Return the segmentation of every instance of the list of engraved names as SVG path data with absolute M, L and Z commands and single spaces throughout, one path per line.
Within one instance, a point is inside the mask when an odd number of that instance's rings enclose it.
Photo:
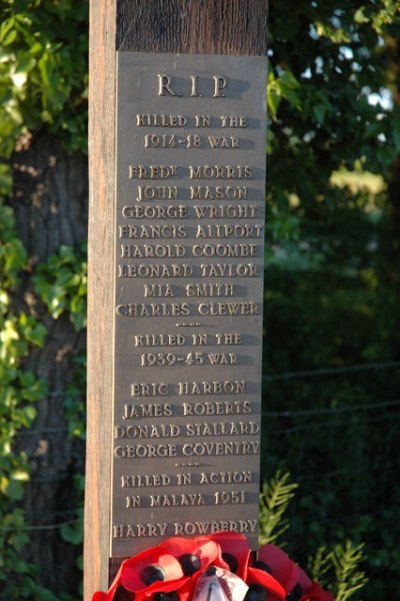
M 264 230 L 265 164 L 265 60 L 259 57 L 243 57 L 196 55 L 164 55 L 124 52 L 118 53 L 116 174 L 114 396 L 111 556 L 115 557 L 131 555 L 167 536 L 190 536 L 228 530 L 244 532 L 255 547 L 257 537 L 258 514 Z

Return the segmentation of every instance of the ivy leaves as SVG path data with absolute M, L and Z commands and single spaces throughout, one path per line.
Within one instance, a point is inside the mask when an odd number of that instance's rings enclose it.
M 86 111 L 76 111 L 77 107 L 85 104 L 87 96 L 87 37 L 85 27 L 85 14 L 82 8 L 69 14 L 66 9 L 71 9 L 69 2 L 57 3 L 59 7 L 58 12 L 49 2 L 39 1 L 34 8 L 31 2 L 19 3 L 21 7 L 20 11 L 15 7 L 2 8 L 3 18 L 0 28 L 0 153 L 1 157 L 9 157 L 14 148 L 15 141 L 19 135 L 28 129 L 37 129 L 47 123 L 51 131 L 58 132 L 62 130 L 65 143 L 72 149 L 86 149 Z M 61 29 L 68 14 L 68 33 L 60 38 L 57 34 Z M 74 44 L 68 43 L 74 38 Z
M 45 263 L 39 264 L 32 279 L 34 283 L 36 292 L 46 306 L 52 317 L 56 319 L 66 312 L 74 326 L 77 332 L 86 326 L 87 298 L 87 277 L 86 244 L 82 244 L 76 251 L 71 247 L 61 246 L 57 254 L 53 256 Z

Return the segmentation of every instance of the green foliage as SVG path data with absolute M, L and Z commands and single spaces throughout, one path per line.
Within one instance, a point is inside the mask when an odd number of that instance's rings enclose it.
M 347 601 L 355 598 L 356 593 L 365 587 L 368 582 L 365 573 L 360 567 L 365 561 L 364 548 L 364 544 L 354 544 L 351 540 L 346 540 L 344 544 L 336 544 L 329 552 L 325 546 L 318 547 L 314 557 L 309 557 L 308 562 L 311 578 L 326 587 L 329 583 L 335 583 L 332 589 L 335 595 L 335 601 Z
M 16 233 L 13 210 L 3 202 L 12 190 L 12 179 L 9 159 L 19 139 L 28 133 L 45 127 L 51 132 L 62 136 L 66 148 L 85 150 L 87 143 L 86 127 L 87 119 L 87 2 L 75 3 L 69 0 L 5 0 L 0 7 L 0 283 L 0 446 L 0 490 L 2 497 L 0 505 L 0 578 L 2 582 L 2 597 L 12 600 L 29 599 L 40 601 L 66 600 L 67 596 L 54 594 L 40 585 L 38 568 L 24 561 L 21 554 L 25 545 L 29 544 L 29 531 L 25 527 L 23 512 L 14 505 L 23 498 L 25 484 L 29 479 L 29 466 L 25 454 L 13 452 L 20 430 L 31 427 L 36 415 L 35 403 L 47 394 L 47 384 L 32 373 L 24 370 L 24 360 L 34 347 L 43 347 L 47 330 L 33 315 L 17 308 L 13 298 L 21 273 L 28 269 L 27 254 Z M 78 258 L 71 249 L 62 249 L 52 263 L 38 271 L 37 279 L 45 300 L 49 301 L 54 318 L 67 310 L 76 329 L 83 328 L 86 317 L 86 283 L 84 249 L 79 250 Z M 45 272 L 54 286 L 46 290 L 41 277 Z M 52 275 L 52 270 L 61 268 L 62 275 Z M 77 420 L 73 430 L 84 430 Z M 70 269 L 77 269 L 80 275 L 75 278 Z
M 363 551 L 363 545 L 358 545 L 347 539 L 344 544 L 335 544 L 331 550 L 327 550 L 327 546 L 322 546 L 317 549 L 314 557 L 309 556 L 307 561 L 308 571 L 312 578 L 325 588 L 332 591 L 335 596 L 335 601 L 347 601 L 355 598 L 354 595 L 367 584 L 368 580 L 359 566 L 366 560 Z M 298 484 L 289 482 L 290 473 L 282 473 L 278 471 L 272 479 L 264 485 L 262 494 L 260 496 L 260 535 L 259 540 L 260 544 L 278 544 L 282 546 L 282 534 L 286 532 L 289 527 L 289 521 L 282 517 L 286 512 L 290 503 L 295 497 L 294 491 L 298 488 Z M 290 540 L 290 536 L 286 535 L 285 540 Z
M 19 601 L 25 599 L 32 601 L 72 601 L 70 597 L 65 594 L 55 595 L 49 590 L 40 585 L 38 581 L 39 575 L 39 571 L 37 567 L 23 560 L 21 555 L 25 546 L 29 543 L 29 536 L 28 531 L 25 526 L 25 518 L 23 512 L 19 509 L 15 509 L 3 517 L 0 530 L 0 549 L 7 549 L 5 553 L 0 553 L 0 584 L 2 592 L 2 598 L 12 601 Z
M 21 242 L 18 238 L 15 229 L 15 219 L 11 208 L 0 204 L 0 238 L 1 242 L 0 251 L 0 277 L 1 287 L 0 291 L 1 297 L 0 309 L 8 305 L 9 301 L 8 296 L 6 292 L 9 288 L 17 283 L 17 276 L 20 270 L 25 268 L 27 264 L 27 257 L 26 252 Z
M 0 271 L 1 275 L 0 304 L 0 414 L 0 490 L 2 500 L 0 506 L 0 581 L 7 580 L 2 585 L 3 595 L 9 599 L 27 598 L 36 586 L 34 577 L 37 571 L 34 567 L 21 559 L 21 550 L 30 540 L 24 529 L 24 516 L 22 511 L 15 508 L 15 503 L 23 498 L 24 485 L 29 479 L 29 466 L 25 454 L 13 452 L 14 444 L 21 430 L 32 425 L 36 416 L 35 403 L 47 394 L 47 383 L 37 378 L 33 372 L 24 370 L 23 361 L 34 347 L 43 347 L 45 341 L 46 329 L 34 317 L 23 312 L 16 313 L 12 307 L 12 292 L 18 281 L 20 270 L 26 268 L 26 253 L 16 235 L 14 220 L 10 208 L 0 205 L 0 239 Z M 33 599 L 41 598 L 34 594 Z
M 0 234 L 2 243 L 0 247 L 0 271 L 1 275 L 0 304 L 0 397 L 2 401 L 0 408 L 0 489 L 6 499 L 13 501 L 21 499 L 23 492 L 23 484 L 29 477 L 26 459 L 23 454 L 16 455 L 11 453 L 12 444 L 20 430 L 31 425 L 36 415 L 36 411 L 32 403 L 42 398 L 46 391 L 46 382 L 37 379 L 32 372 L 21 370 L 23 358 L 28 355 L 32 347 L 43 347 L 46 332 L 44 327 L 33 317 L 21 312 L 16 315 L 10 307 L 12 287 L 17 284 L 19 271 L 26 266 L 26 253 L 16 235 L 12 212 L 6 207 L 0 207 L 0 214 L 4 217 L 0 222 Z M 5 507 L 9 507 L 6 500 Z
M 389 167 L 396 156 L 400 112 L 390 99 L 387 92 L 391 85 L 386 76 L 383 41 L 396 26 L 399 9 L 399 1 L 370 3 L 358 8 L 346 0 L 313 4 L 304 2 L 289 4 L 283 0 L 274 0 L 270 6 L 269 90 L 268 105 L 270 116 L 269 170 L 268 205 L 272 222 L 279 212 L 301 213 L 318 210 L 314 203 L 322 205 L 340 201 L 340 196 L 331 193 L 330 174 L 342 166 L 352 170 L 355 160 L 362 158 L 364 170 L 379 173 Z M 297 207 L 291 206 L 290 197 L 295 193 L 299 202 Z
M 87 6 L 85 2 L 76 4 L 68 0 L 53 2 L 49 0 L 20 0 L 3 3 L 1 10 L 0 43 L 0 157 L 9 157 L 14 148 L 15 140 L 27 130 L 36 130 L 47 124 L 50 130 L 63 135 L 64 140 L 71 148 L 82 149 L 86 148 L 87 46 L 87 33 L 86 28 Z
M 0 581 L 4 572 L 15 576 L 7 581 L 6 589 L 9 600 L 27 598 L 39 601 L 52 601 L 57 598 L 48 590 L 38 584 L 36 580 L 38 572 L 36 567 L 22 560 L 19 556 L 22 547 L 30 541 L 24 528 L 23 512 L 13 510 L 13 504 L 23 498 L 25 482 L 29 481 L 29 465 L 23 453 L 16 454 L 11 451 L 21 429 L 30 427 L 37 415 L 33 403 L 43 398 L 47 393 L 47 384 L 32 373 L 23 370 L 23 360 L 33 347 L 44 347 L 46 328 L 32 316 L 24 313 L 14 314 L 9 307 L 10 299 L 9 295 L 18 280 L 18 267 L 25 267 L 25 262 L 10 261 L 6 250 L 1 256 L 3 267 L 5 288 L 0 292 L 4 301 L 0 310 L 0 396 L 2 400 L 0 407 L 0 490 L 3 496 L 0 508 L 0 532 L 6 532 L 0 539 L 0 554 L 3 558 L 3 567 L 0 563 Z M 82 329 L 86 322 L 86 269 L 85 246 L 81 245 L 76 254 L 72 248 L 64 247 L 45 264 L 37 266 L 33 279 L 38 293 L 55 320 L 66 311 L 76 330 Z M 76 360 L 76 379 L 66 392 L 64 402 L 70 435 L 84 438 L 84 405 L 81 392 L 84 388 L 85 358 L 79 356 Z M 69 544 L 81 545 L 83 533 L 83 510 L 81 506 L 77 511 L 75 523 L 63 525 L 60 534 Z M 83 499 L 83 477 L 76 475 L 76 484 Z M 7 234 L 10 240 L 15 240 L 15 234 L 10 227 Z M 8 245 L 9 252 L 13 257 L 14 245 Z M 13 225 L 11 218 L 9 224 Z
M 87 277 L 86 244 L 82 244 L 76 252 L 71 247 L 61 246 L 57 254 L 49 258 L 46 264 L 38 264 L 32 279 L 34 283 L 36 292 L 43 302 L 54 319 L 67 312 L 72 323 L 77 331 L 86 326 L 87 310 Z
M 24 372 L 21 368 L 22 358 L 28 354 L 30 345 L 43 342 L 41 335 L 31 336 L 32 330 L 39 330 L 40 325 L 36 324 L 33 329 L 29 319 L 22 313 L 19 318 L 9 319 L 2 324 L 0 316 L 1 336 L 0 377 L 0 394 L 2 401 L 0 408 L 0 490 L 2 494 L 2 500 L 0 508 L 0 552 L 4 566 L 5 574 L 24 574 L 32 568 L 20 558 L 20 549 L 30 541 L 23 529 L 23 513 L 15 509 L 15 502 L 22 499 L 24 492 L 24 483 L 29 480 L 29 466 L 25 454 L 21 452 L 17 454 L 11 451 L 21 429 L 30 427 L 35 419 L 36 411 L 32 403 L 41 399 L 47 392 L 46 382 L 38 380 L 32 372 Z M 12 593 L 11 588 L 8 592 L 8 599 L 18 599 L 18 592 Z M 27 326 L 28 333 L 24 328 L 25 321 Z M 3 572 L 0 568 L 0 579 Z M 9 339 L 14 343 L 9 345 Z M 8 582 L 6 589 L 10 588 Z
M 298 92 L 301 85 L 290 71 L 283 71 L 276 78 L 272 70 L 269 74 L 267 93 L 268 106 L 271 118 L 275 121 L 277 118 L 278 109 L 282 99 L 286 99 L 294 108 L 301 110 L 301 101 Z
M 364 560 L 363 551 L 363 545 L 354 546 L 348 539 L 344 546 L 339 544 L 335 546 L 331 554 L 332 562 L 335 569 L 337 582 L 336 601 L 346 601 L 349 599 L 366 584 L 367 580 L 364 572 L 359 570 L 359 563 Z
M 86 354 L 82 354 L 77 356 L 74 360 L 75 367 L 74 372 L 74 376 L 72 382 L 66 389 L 64 397 L 64 415 L 71 438 L 78 438 L 84 440 L 86 437 L 85 423 L 86 409 L 83 392 L 86 388 Z M 82 494 L 84 487 L 82 487 Z
M 396 0 L 355 2 L 347 0 L 304 1 L 270 0 L 269 81 L 268 106 L 269 110 L 267 216 L 265 342 L 265 394 L 263 471 L 266 479 L 279 468 L 288 469 L 302 482 L 302 495 L 287 506 L 290 484 L 279 476 L 264 491 L 262 515 L 264 536 L 279 536 L 289 514 L 291 527 L 289 547 L 301 550 L 299 560 L 309 555 L 314 575 L 331 582 L 335 566 L 338 595 L 345 595 L 364 578 L 357 572 L 361 553 L 356 543 L 329 550 L 338 539 L 366 540 L 367 570 L 374 574 L 363 599 L 393 598 L 397 595 L 400 560 L 397 552 L 400 488 L 394 475 L 400 466 L 397 451 L 400 441 L 398 404 L 399 376 L 388 366 L 398 361 L 399 301 L 399 220 L 396 172 L 400 147 L 399 68 L 400 3 Z M 15 505 L 21 497 L 30 470 L 25 456 L 11 454 L 19 433 L 34 422 L 36 401 L 46 394 L 46 384 L 22 369 L 26 355 L 46 342 L 43 326 L 14 300 L 21 273 L 28 277 L 27 255 L 16 233 L 12 211 L 4 202 L 13 187 L 9 159 L 18 141 L 28 133 L 43 128 L 59 136 L 67 148 L 85 150 L 87 110 L 87 3 L 68 0 L 4 0 L 0 7 L 0 391 L 0 489 L 0 551 L 2 595 L 9 599 L 55 599 L 53 594 L 40 586 L 38 569 L 20 558 L 29 538 L 22 513 Z M 83 249 L 63 249 L 34 272 L 36 291 L 55 320 L 67 315 L 78 331 L 85 325 L 86 264 Z M 84 357 L 77 358 L 75 376 L 64 397 L 64 410 L 71 437 L 84 438 Z M 76 508 L 76 522 L 62 527 L 61 536 L 71 544 L 81 544 L 81 508 Z M 360 366 L 353 371 L 345 371 L 351 364 Z
M 309 567 L 309 573 L 312 579 L 313 580 L 321 584 L 321 586 L 326 585 L 328 576 L 329 569 L 331 568 L 331 560 L 330 562 L 331 554 L 327 550 L 326 546 L 322 544 L 316 551 L 314 556 L 309 556 L 308 559 L 307 564 Z
M 289 505 L 294 496 L 294 492 L 298 485 L 295 483 L 289 483 L 290 473 L 281 474 L 279 470 L 268 483 L 264 484 L 260 498 L 260 534 L 259 538 L 260 544 L 265 544 L 276 543 L 283 545 L 282 535 L 285 533 L 289 526 L 288 521 L 282 517 L 286 512 Z
M 262 468 L 265 480 L 279 468 L 290 471 L 302 486 L 302 494 L 287 510 L 291 525 L 290 548 L 301 549 L 301 560 L 312 556 L 314 574 L 332 574 L 333 558 L 330 551 L 333 541 L 351 536 L 356 554 L 359 540 L 365 540 L 366 572 L 374 575 L 363 595 L 365 600 L 395 596 L 399 585 L 400 559 L 395 550 L 400 533 L 396 516 L 400 495 L 397 474 L 400 465 L 396 449 L 400 443 L 399 362 L 399 232 L 398 185 L 400 113 L 399 97 L 399 64 L 400 2 L 393 0 L 373 2 L 324 1 L 291 3 L 276 0 L 270 3 L 270 74 L 268 168 L 264 367 L 265 389 Z M 279 78 L 293 75 L 292 97 L 281 92 Z

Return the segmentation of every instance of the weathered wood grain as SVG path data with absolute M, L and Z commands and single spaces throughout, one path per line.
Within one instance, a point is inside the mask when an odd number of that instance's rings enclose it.
M 109 499 L 111 468 L 111 446 L 110 425 L 112 421 L 112 392 L 113 288 L 114 156 L 115 72 L 115 0 L 92 0 L 90 15 L 90 73 L 89 96 L 89 220 L 88 275 L 89 288 L 88 303 L 88 333 L 87 432 L 85 519 L 84 546 L 85 550 L 84 587 L 84 598 L 90 600 L 94 591 L 108 588 L 109 533 Z
M 90 36 L 89 161 L 89 288 L 88 325 L 88 377 L 87 400 L 88 404 L 85 529 L 85 601 L 89 601 L 94 590 L 108 588 L 111 452 L 110 425 L 112 421 L 112 358 L 114 187 L 114 155 L 115 83 L 115 50 L 128 50 L 152 52 L 225 54 L 230 55 L 266 55 L 267 0 L 91 0 Z M 110 570 L 116 569 L 115 562 L 110 562 Z
M 268 5 L 267 0 L 147 0 L 119 0 L 117 4 L 117 49 L 152 52 L 225 54 L 230 55 L 265 55 L 267 46 L 267 15 Z

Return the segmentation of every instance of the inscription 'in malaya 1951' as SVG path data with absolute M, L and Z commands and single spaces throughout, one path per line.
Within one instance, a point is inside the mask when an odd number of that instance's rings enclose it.
M 123 557 L 142 550 L 166 536 L 189 536 L 225 530 L 244 532 L 253 546 L 257 542 L 261 387 L 262 284 L 264 248 L 265 126 L 265 104 L 266 70 L 264 59 L 257 57 L 162 55 L 127 52 L 118 53 L 117 93 L 116 172 L 114 396 L 112 501 L 110 540 L 112 557 Z

